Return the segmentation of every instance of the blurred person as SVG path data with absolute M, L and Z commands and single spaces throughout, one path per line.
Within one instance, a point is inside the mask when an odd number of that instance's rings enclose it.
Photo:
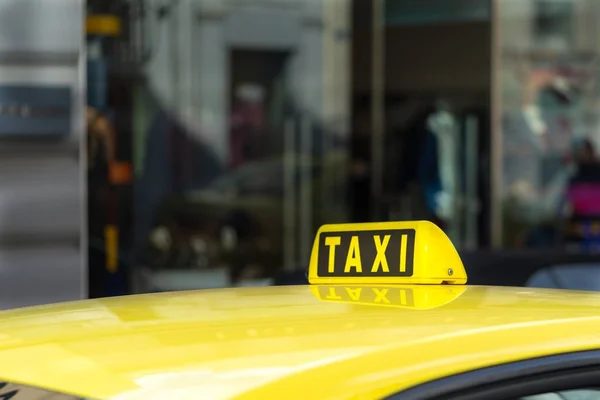
M 86 135 L 88 159 L 88 171 L 93 182 L 103 183 L 108 181 L 108 164 L 114 160 L 114 142 L 113 138 L 114 134 L 113 128 L 108 118 L 92 107 L 87 107 L 86 114 L 86 121 L 87 135 Z
M 113 158 L 113 149 L 111 137 L 112 133 L 112 128 L 108 120 L 99 111 L 89 106 L 86 111 L 86 126 L 87 162 L 88 186 L 89 216 L 92 218 L 90 222 L 98 221 L 97 217 L 103 214 L 103 206 L 107 200 L 107 190 L 109 178 L 109 165 Z
M 260 85 L 252 84 L 243 84 L 236 89 L 235 96 L 235 100 L 231 117 L 230 148 L 230 156 L 229 167 L 234 169 L 250 161 L 256 160 L 264 155 L 266 134 L 266 129 L 264 99 L 265 95 L 264 90 Z
M 111 199 L 111 187 L 109 179 L 109 167 L 114 158 L 113 128 L 108 118 L 94 108 L 88 107 L 86 111 L 86 128 L 87 155 L 88 163 L 87 168 L 88 190 L 88 226 L 90 246 L 89 263 L 89 280 L 90 284 L 89 291 L 91 297 L 96 297 L 105 293 L 104 284 L 106 271 L 105 266 L 105 228 L 110 217 Z
M 522 90 L 519 107 L 511 108 L 512 103 L 507 103 L 503 118 L 503 176 L 504 182 L 503 207 L 505 226 L 503 240 L 511 246 L 548 247 L 555 245 L 561 239 L 557 227 L 562 215 L 556 205 L 561 203 L 570 177 L 570 169 L 563 164 L 564 149 L 568 148 L 575 134 L 573 126 L 578 121 L 570 111 L 586 89 L 589 84 L 593 82 L 586 70 L 577 65 L 562 66 L 558 61 L 546 60 L 543 64 L 527 60 L 520 64 L 516 77 Z
M 428 219 L 444 230 L 450 225 L 454 216 L 454 196 L 457 177 L 453 168 L 456 164 L 456 150 L 458 131 L 458 124 L 456 118 L 450 110 L 450 106 L 443 99 L 437 99 L 425 115 L 425 119 L 419 136 L 423 137 L 419 153 L 420 159 L 418 165 L 417 175 L 428 212 Z
M 114 139 L 114 129 L 108 118 L 92 107 L 88 107 L 86 112 L 87 138 L 88 178 L 89 208 L 93 216 L 98 216 L 102 215 L 106 212 L 109 195 L 110 184 L 109 179 L 109 166 L 115 160 Z M 102 222 L 102 230 L 104 225 Z
M 574 170 L 568 182 L 565 196 L 567 220 L 567 230 L 565 238 L 568 242 L 581 244 L 587 250 L 591 250 L 600 246 L 600 162 L 594 145 L 590 139 L 586 138 L 574 142 L 572 159 Z

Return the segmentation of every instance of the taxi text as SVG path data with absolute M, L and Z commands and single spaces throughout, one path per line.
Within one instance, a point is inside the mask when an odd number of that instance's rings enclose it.
M 415 237 L 415 230 L 410 229 L 398 230 L 361 231 L 349 232 L 325 232 L 320 235 L 319 242 L 318 265 L 318 276 L 324 277 L 357 276 L 412 276 L 413 268 Z

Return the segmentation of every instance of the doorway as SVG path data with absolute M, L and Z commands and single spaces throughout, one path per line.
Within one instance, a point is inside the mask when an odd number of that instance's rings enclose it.
M 281 154 L 283 147 L 283 119 L 286 86 L 285 69 L 289 53 L 281 51 L 274 51 L 234 49 L 230 53 L 231 67 L 229 102 L 232 110 L 232 116 L 230 134 L 230 167 L 238 167 L 247 162 Z
M 368 10 L 361 1 L 354 13 L 355 38 L 353 45 L 356 60 L 354 78 L 354 126 L 355 156 L 360 152 L 368 154 L 370 173 L 370 220 L 431 220 L 443 228 L 459 249 L 472 250 L 490 244 L 489 212 L 491 61 L 491 2 L 478 2 L 475 8 L 467 6 L 468 1 L 452 0 L 452 6 L 436 0 L 398 2 L 371 0 Z M 370 151 L 363 150 L 365 145 L 370 146 Z

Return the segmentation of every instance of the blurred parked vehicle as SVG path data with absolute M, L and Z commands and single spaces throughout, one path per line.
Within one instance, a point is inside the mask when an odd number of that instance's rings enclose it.
M 242 272 L 251 269 L 256 277 L 272 276 L 281 268 L 284 248 L 286 218 L 290 220 L 284 202 L 291 200 L 296 203 L 295 212 L 302 208 L 299 194 L 309 192 L 313 203 L 320 204 L 320 208 L 312 211 L 314 229 L 325 222 L 344 222 L 344 210 L 337 205 L 343 202 L 333 200 L 345 195 L 345 182 L 331 177 L 331 171 L 338 171 L 344 167 L 344 157 L 340 154 L 330 153 L 322 160 L 311 160 L 304 158 L 287 159 L 280 157 L 248 163 L 214 180 L 208 187 L 168 198 L 158 210 L 156 227 L 150 239 L 151 250 L 156 257 L 155 263 L 164 268 L 213 268 L 226 264 L 230 269 L 232 281 L 236 281 Z M 294 226 L 298 227 L 300 215 L 293 215 Z

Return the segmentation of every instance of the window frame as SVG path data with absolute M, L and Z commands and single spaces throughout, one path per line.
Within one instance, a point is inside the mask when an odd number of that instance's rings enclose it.
M 586 350 L 541 357 L 501 364 L 458 374 L 424 383 L 387 396 L 385 400 L 471 400 L 483 398 L 491 400 L 503 400 L 521 397 L 529 395 L 576 389 L 580 389 L 584 387 L 597 387 L 600 380 L 600 350 Z

